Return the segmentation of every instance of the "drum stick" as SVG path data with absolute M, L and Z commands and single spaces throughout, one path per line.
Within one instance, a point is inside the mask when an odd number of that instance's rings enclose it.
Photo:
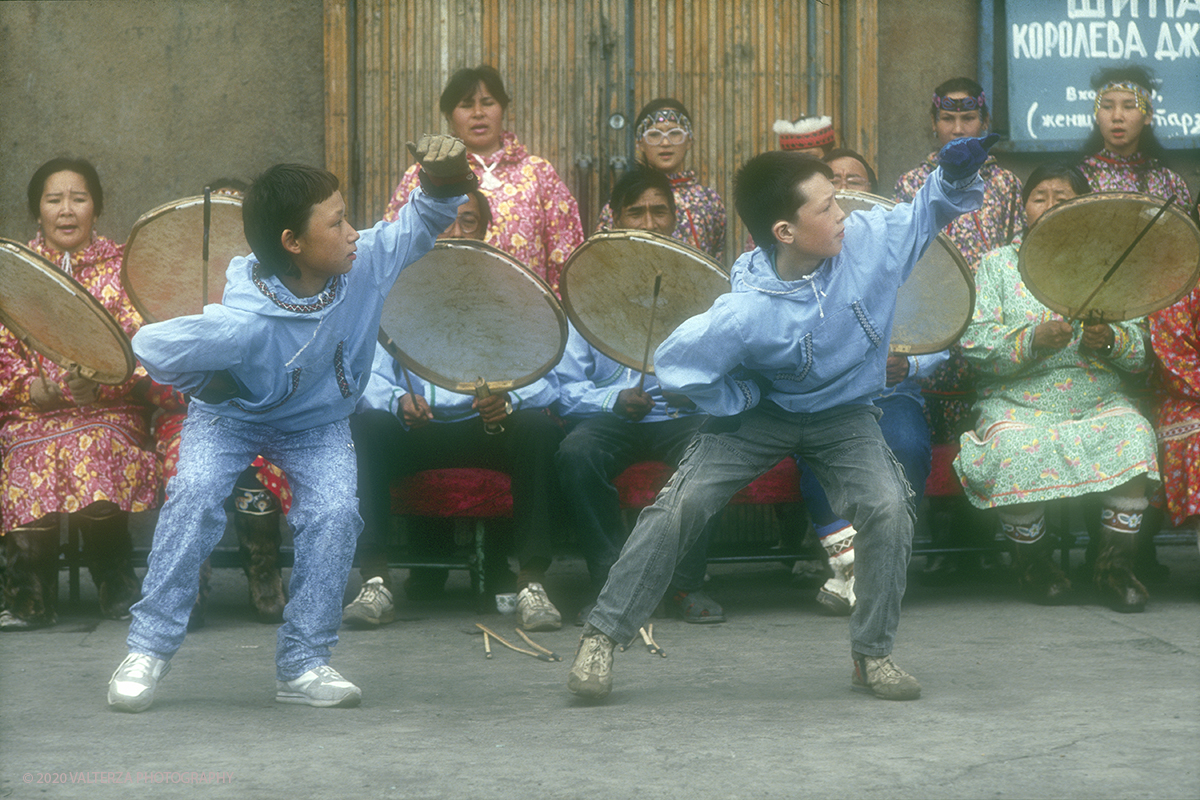
M 655 278 L 652 301 L 651 312 L 647 336 L 647 340 L 641 373 L 638 389 L 644 391 L 645 376 L 647 371 L 653 332 L 653 326 L 656 313 L 656 308 L 661 286 L 662 277 L 662 273 L 657 273 Z
M 510 649 L 536 658 L 543 661 L 548 662 L 552 660 L 546 655 L 518 647 L 497 634 L 495 632 L 479 623 L 475 626 L 483 631 L 485 635 L 488 635 L 499 643 Z
M 545 648 L 532 640 L 524 631 L 517 627 L 515 630 L 524 641 L 535 649 L 547 655 L 554 661 L 562 661 L 562 658 L 555 653 Z
M 1176 200 L 1176 195 L 1172 195 L 1159 209 L 1157 213 L 1150 222 L 1146 225 L 1103 277 L 1099 284 L 1083 302 L 1073 317 L 1073 320 L 1081 320 L 1088 305 L 1109 280 L 1116 271 L 1125 261 L 1136 246 Z
M 484 640 L 485 658 L 490 659 L 492 658 L 492 655 L 489 638 L 490 639 L 488 632 L 484 631 L 483 636 Z
M 202 290 L 201 307 L 207 304 L 208 292 L 209 252 L 209 243 L 211 223 L 211 188 L 207 186 L 204 189 L 203 222 L 202 255 Z

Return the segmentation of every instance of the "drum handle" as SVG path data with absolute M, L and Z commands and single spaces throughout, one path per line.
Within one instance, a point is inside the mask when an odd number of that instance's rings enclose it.
M 483 398 L 491 396 L 491 391 L 486 382 L 482 377 L 477 377 L 475 384 L 475 394 L 477 398 Z M 485 423 L 485 433 L 492 435 L 496 435 L 504 432 L 504 426 L 497 423 L 493 424 Z
M 209 243 L 211 223 L 211 189 L 208 185 L 204 187 L 203 217 L 202 264 L 202 288 L 201 309 L 207 303 L 208 295 L 209 249 Z

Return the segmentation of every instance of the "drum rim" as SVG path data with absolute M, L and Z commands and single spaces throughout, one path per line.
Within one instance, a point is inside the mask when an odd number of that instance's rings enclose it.
M 137 293 L 129 276 L 129 254 L 135 252 L 134 247 L 138 233 L 151 222 L 175 210 L 180 210 L 204 204 L 204 195 L 198 195 L 178 199 L 164 203 L 140 215 L 134 224 L 125 244 L 125 257 L 122 261 L 120 276 L 121 285 L 137 311 L 147 323 L 164 321 L 151 312 Z M 220 194 L 211 194 L 210 199 L 213 205 L 234 205 L 240 208 L 243 204 L 241 199 L 230 195 Z M 224 282 L 223 274 L 220 281 Z
M 23 258 L 65 289 L 82 299 L 99 321 L 103 327 L 109 330 L 125 361 L 125 372 L 118 378 L 101 374 L 95 368 L 75 362 L 41 342 L 0 307 L 0 321 L 22 342 L 64 369 L 79 366 L 82 377 L 108 385 L 118 385 L 126 382 L 133 376 L 135 361 L 130 340 L 109 311 L 74 278 L 55 267 L 53 263 L 27 246 L 16 241 L 0 238 L 0 249 L 7 250 Z
M 889 341 L 889 352 L 901 355 L 920 355 L 940 352 L 960 340 L 972 322 L 977 296 L 974 276 L 964 255 L 948 236 L 944 230 L 940 230 L 934 240 L 951 258 L 964 278 L 968 288 L 968 303 L 969 313 L 954 334 L 932 342 L 911 344 L 899 344 L 893 341 Z M 866 200 L 885 206 L 889 210 L 900 204 L 895 201 L 872 193 L 855 190 L 840 190 L 835 193 L 835 199 L 845 197 Z
M 527 374 L 502 380 L 487 380 L 486 385 L 490 392 L 507 392 L 532 384 L 553 370 L 561 360 L 566 348 L 568 335 L 567 318 L 559 300 L 547 283 L 510 254 L 483 241 L 472 239 L 443 239 L 435 242 L 431 251 L 461 249 L 475 250 L 497 258 L 515 268 L 520 276 L 534 285 L 554 313 L 559 331 L 559 341 L 553 359 Z M 381 320 L 377 336 L 378 341 L 399 364 L 422 379 L 439 387 L 456 393 L 474 395 L 477 388 L 475 383 L 462 382 L 413 360 L 385 330 Z M 418 260 L 404 269 L 415 266 Z
M 730 274 L 708 254 L 680 240 L 650 231 L 636 229 L 602 230 L 593 234 L 575 249 L 562 268 L 559 281 L 562 305 L 570 322 L 587 342 L 607 357 L 628 368 L 641 371 L 642 360 L 633 361 L 604 342 L 581 319 L 569 296 L 569 271 L 579 255 L 593 244 L 609 240 L 628 241 L 643 238 L 649 243 L 680 251 L 684 254 L 695 257 L 704 266 L 709 267 L 729 285 Z M 645 370 L 648 375 L 655 375 L 654 365 L 650 362 Z
M 1077 196 L 1056 205 L 1047 211 L 1026 231 L 1018 251 L 1017 266 L 1021 279 L 1037 300 L 1052 311 L 1069 319 L 1073 318 L 1073 310 L 1043 293 L 1042 289 L 1029 279 L 1026 246 L 1033 238 L 1034 233 L 1049 220 L 1068 212 L 1076 207 L 1109 200 L 1127 200 L 1142 203 L 1146 209 L 1160 209 L 1167 199 L 1146 193 L 1119 191 L 1099 191 Z M 1183 288 L 1172 293 L 1165 301 L 1156 301 L 1153 308 L 1143 313 L 1118 319 L 1105 317 L 1101 321 L 1110 323 L 1143 318 L 1172 305 L 1191 291 L 1200 279 L 1200 256 L 1192 268 L 1190 280 L 1186 282 Z M 1196 241 L 1198 254 L 1200 254 L 1200 230 L 1188 215 L 1187 210 L 1176 201 L 1168 208 L 1166 213 L 1186 223 L 1186 228 L 1191 231 Z

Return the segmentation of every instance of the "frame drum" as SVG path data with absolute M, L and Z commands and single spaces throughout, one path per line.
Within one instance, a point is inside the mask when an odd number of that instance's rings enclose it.
M 21 341 L 65 369 L 78 367 L 80 376 L 99 383 L 114 385 L 127 381 L 132 375 L 135 363 L 131 346 L 124 332 L 102 304 L 77 282 L 34 251 L 16 242 L 0 239 L 0 321 Z
M 1114 322 L 1143 317 L 1173 303 L 1191 290 L 1200 275 L 1200 230 L 1187 217 L 1186 210 L 1173 203 L 1146 234 L 1085 308 L 1080 308 L 1115 263 L 1159 211 L 1166 199 L 1138 193 L 1109 192 L 1084 195 L 1059 204 L 1044 213 L 1026 234 L 1018 254 L 1018 269 L 1027 287 L 1041 303 L 1069 320 L 1082 316 L 1100 322 Z
M 204 197 L 199 196 L 182 199 L 162 205 L 142 215 L 135 224 L 127 242 L 121 276 L 123 285 L 135 307 L 148 323 L 201 313 L 205 304 L 221 302 L 226 280 L 226 270 L 233 257 L 251 253 L 243 232 L 240 198 L 212 193 L 209 241 L 209 256 L 206 298 L 204 294 L 203 225 Z
M 719 296 L 730 291 L 729 276 L 707 255 L 677 240 L 642 230 L 624 230 L 596 233 L 578 247 L 565 264 L 559 282 L 566 314 L 581 335 L 601 353 L 634 370 L 641 370 L 650 334 L 650 358 L 645 370 L 652 375 L 654 350 L 684 321 L 708 310 Z M 653 331 L 649 330 L 655 276 L 663 275 L 653 319 Z
M 941 232 L 919 260 L 897 294 L 895 318 L 889 347 L 891 352 L 906 355 L 916 355 L 943 351 L 959 339 L 972 320 L 975 298 L 974 279 L 962 254 L 945 233 Z M 896 205 L 893 201 L 864 192 L 840 191 L 836 194 L 837 203 L 848 215 L 855 211 L 865 211 L 877 205 L 891 210 Z
M 425 380 L 455 392 L 475 395 L 479 377 L 494 393 L 527 386 L 555 368 L 565 349 L 567 337 L 566 315 L 550 287 L 507 253 L 476 240 L 438 240 L 433 250 L 403 270 L 384 303 L 379 340 L 400 363 Z

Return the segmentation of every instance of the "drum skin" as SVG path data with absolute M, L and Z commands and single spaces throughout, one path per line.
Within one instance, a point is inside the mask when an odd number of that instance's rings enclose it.
M 439 240 L 432 251 L 403 270 L 386 299 L 381 320 L 380 341 L 401 364 L 425 380 L 458 393 L 479 394 L 479 378 L 491 392 L 509 391 L 531 384 L 556 366 L 565 349 L 567 337 L 566 315 L 554 292 L 539 278 L 506 253 L 476 240 Z
M 117 385 L 127 381 L 132 375 L 135 363 L 131 346 L 124 332 L 102 304 L 78 283 L 36 252 L 17 242 L 0 238 L 0 321 L 24 343 L 65 369 L 79 367 L 80 376 L 99 383 Z
M 122 271 L 122 283 L 135 307 L 147 322 L 157 322 L 185 315 L 199 314 L 206 303 L 221 303 L 229 263 L 236 256 L 243 256 L 252 252 L 244 237 L 240 198 L 214 194 L 211 203 L 207 281 L 203 256 L 204 196 L 184 198 L 162 205 L 142 215 L 135 224 L 127 241 Z M 203 291 L 207 282 L 207 297 Z
M 1136 245 L 1106 283 L 1104 277 L 1163 206 L 1164 199 L 1138 193 L 1108 192 L 1083 195 L 1055 206 L 1043 214 L 1024 237 L 1018 256 L 1018 269 L 1027 287 L 1042 304 L 1068 319 L 1083 318 L 1100 322 L 1115 322 L 1143 317 L 1170 305 L 1189 292 L 1200 277 L 1200 230 L 1174 202 Z M 1086 300 L 1100 286 L 1094 297 Z
M 707 255 L 675 239 L 637 229 L 596 233 L 576 249 L 564 266 L 559 284 L 567 315 L 580 334 L 600 352 L 627 367 L 641 371 L 646 354 L 648 334 L 650 343 L 646 373 L 654 374 L 653 351 L 684 321 L 708 310 L 717 298 L 730 290 L 728 275 Z M 654 286 L 657 275 L 662 276 L 658 300 L 654 304 Z M 652 304 L 654 308 L 652 332 L 650 328 Z
M 897 354 L 914 355 L 938 352 L 945 349 L 958 340 L 969 325 L 973 315 L 975 296 L 974 279 L 961 252 L 943 231 L 919 260 L 897 294 L 896 310 L 889 351 Z M 893 201 L 864 192 L 841 191 L 836 194 L 837 203 L 847 215 L 857 210 L 867 210 L 877 205 L 890 209 L 896 205 Z

